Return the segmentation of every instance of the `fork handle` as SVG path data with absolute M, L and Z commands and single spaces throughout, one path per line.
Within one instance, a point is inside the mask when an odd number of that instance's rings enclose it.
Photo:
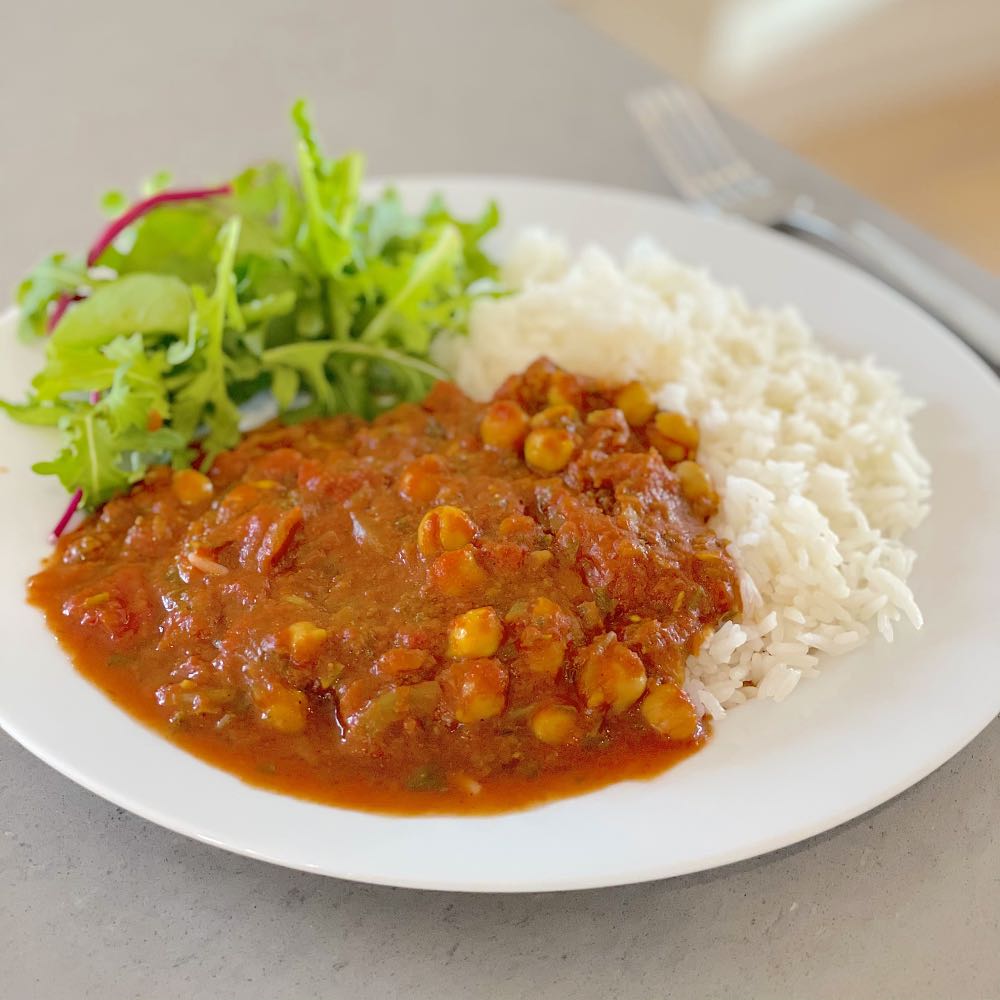
M 931 267 L 880 229 L 862 221 L 846 226 L 841 226 L 805 208 L 797 208 L 782 221 L 781 228 L 818 240 L 891 286 L 927 311 L 955 334 L 996 371 L 1000 374 L 1000 314 L 956 282 Z

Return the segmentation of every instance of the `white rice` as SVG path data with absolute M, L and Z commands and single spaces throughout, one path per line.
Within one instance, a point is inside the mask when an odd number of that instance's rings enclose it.
M 928 514 L 930 468 L 914 444 L 909 418 L 920 405 L 903 394 L 895 376 L 867 360 L 844 360 L 822 350 L 794 309 L 751 308 L 740 292 L 717 285 L 705 272 L 681 265 L 649 241 L 636 245 L 621 265 L 595 246 L 572 258 L 563 243 L 542 231 L 528 231 L 518 241 L 506 265 L 506 278 L 516 294 L 475 305 L 468 337 L 440 344 L 437 354 L 469 395 L 486 399 L 505 378 L 544 354 L 573 372 L 621 381 L 640 379 L 650 386 L 661 407 L 683 411 L 698 422 L 702 436 L 698 455 L 723 499 L 711 526 L 725 539 L 741 570 L 742 618 L 724 624 L 689 662 L 689 690 L 702 710 L 719 718 L 726 709 L 756 697 L 786 698 L 803 676 L 815 674 L 829 656 L 854 650 L 876 633 L 891 641 L 895 623 L 904 618 L 918 629 L 923 620 L 907 582 L 916 554 L 900 540 Z

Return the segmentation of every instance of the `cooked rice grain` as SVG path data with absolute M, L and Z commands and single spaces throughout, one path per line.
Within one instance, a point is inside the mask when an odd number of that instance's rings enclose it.
M 696 419 L 702 432 L 698 456 L 723 498 L 712 527 L 726 539 L 741 568 L 742 620 L 724 624 L 689 662 L 689 689 L 703 710 L 715 716 L 753 697 L 784 698 L 829 655 L 852 651 L 877 632 L 891 641 L 894 624 L 904 617 L 920 628 L 921 613 L 906 582 L 916 555 L 900 540 L 928 514 L 930 468 L 914 444 L 910 418 L 920 405 L 904 395 L 895 376 L 869 360 L 844 360 L 819 347 L 803 320 L 791 309 L 751 308 L 740 292 L 715 284 L 705 272 L 679 264 L 652 243 L 638 243 L 621 266 L 599 248 L 589 247 L 572 259 L 562 243 L 542 231 L 530 231 L 518 241 L 505 269 L 516 294 L 475 305 L 469 337 L 437 345 L 440 358 L 468 394 L 486 399 L 507 376 L 544 354 L 573 372 L 622 381 L 640 379 L 651 387 L 660 406 L 681 411 Z

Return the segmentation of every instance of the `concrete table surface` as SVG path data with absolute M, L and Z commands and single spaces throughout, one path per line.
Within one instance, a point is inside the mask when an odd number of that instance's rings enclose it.
M 633 887 L 565 894 L 504 897 L 426 893 L 354 885 L 249 861 L 185 839 L 123 812 L 69 782 L 0 735 L 0 995 L 11 1000 L 35 998 L 372 998 L 651 998 L 655 997 L 982 998 L 1000 997 L 1000 790 L 1000 723 L 995 723 L 950 763 L 887 805 L 837 830 L 781 852 L 704 874 Z M 47 250 L 82 247 L 98 225 L 96 195 L 168 166 L 182 182 L 223 178 L 250 160 L 288 154 L 287 108 L 296 95 L 310 95 L 327 142 L 364 148 L 373 173 L 480 171 L 540 174 L 663 191 L 663 181 L 621 107 L 626 91 L 656 79 L 655 72 L 544 0 L 356 2 L 305 0 L 147 4 L 130 0 L 9 4 L 3 15 L 0 110 L 5 136 L 0 162 L 0 281 L 6 289 Z M 996 279 L 735 123 L 737 135 L 768 170 L 879 223 L 981 295 L 1000 305 Z

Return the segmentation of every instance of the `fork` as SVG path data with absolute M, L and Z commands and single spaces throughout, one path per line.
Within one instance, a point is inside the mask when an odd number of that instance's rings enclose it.
M 702 208 L 737 215 L 756 223 L 808 239 L 848 259 L 910 299 L 941 322 L 1000 374 L 1000 316 L 967 290 L 929 266 L 881 230 L 859 219 L 840 223 L 816 211 L 810 197 L 779 188 L 738 152 L 700 93 L 680 83 L 669 83 L 631 94 L 627 99 L 628 108 L 642 129 L 660 165 L 681 197 Z

